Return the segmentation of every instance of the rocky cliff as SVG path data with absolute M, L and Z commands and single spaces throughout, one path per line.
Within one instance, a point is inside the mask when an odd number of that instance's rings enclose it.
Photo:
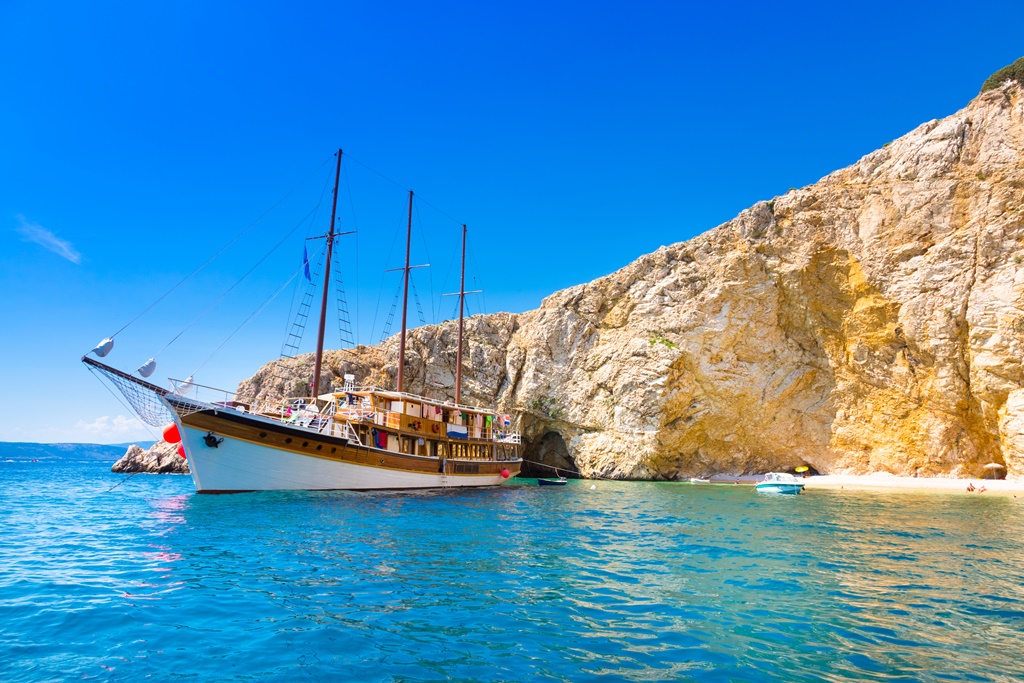
M 550 295 L 534 312 L 475 316 L 468 321 L 466 401 L 522 414 L 531 458 L 576 469 L 585 476 L 669 479 L 716 473 L 754 473 L 806 464 L 823 473 L 887 472 L 921 476 L 977 476 L 986 462 L 1004 464 L 1010 477 L 1024 477 L 1024 167 L 1024 99 L 1020 83 L 1011 78 L 991 87 L 954 116 L 929 122 L 815 184 L 757 204 L 730 221 L 690 241 L 661 248 L 609 276 Z M 454 374 L 455 326 L 451 322 L 412 330 L 407 355 L 408 391 L 450 397 Z M 329 353 L 322 391 L 339 385 L 345 371 L 382 386 L 395 385 L 397 338 L 379 345 Z M 311 374 L 309 356 L 269 364 L 239 387 L 249 397 L 299 393 Z

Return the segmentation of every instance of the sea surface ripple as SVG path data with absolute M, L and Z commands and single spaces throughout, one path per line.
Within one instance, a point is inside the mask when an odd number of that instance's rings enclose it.
M 499 489 L 400 493 L 299 492 L 198 496 L 187 476 L 111 475 L 108 462 L 0 462 L 0 681 L 105 680 L 616 681 L 1016 681 L 1024 679 L 1021 639 L 1024 634 L 1024 498 L 815 490 L 799 497 L 758 495 L 748 486 L 574 481 L 562 488 L 539 487 L 527 479 Z

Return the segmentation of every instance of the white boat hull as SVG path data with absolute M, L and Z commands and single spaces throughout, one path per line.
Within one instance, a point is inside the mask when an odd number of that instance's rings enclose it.
M 802 484 L 784 484 L 771 483 L 767 484 L 760 484 L 756 485 L 757 492 L 764 493 L 787 494 L 799 494 L 805 486 Z
M 189 463 L 192 477 L 198 493 L 280 490 L 362 490 L 497 486 L 507 481 L 499 474 L 461 475 L 405 471 L 345 462 L 297 453 L 226 437 L 213 449 L 204 443 L 205 431 L 179 426 Z

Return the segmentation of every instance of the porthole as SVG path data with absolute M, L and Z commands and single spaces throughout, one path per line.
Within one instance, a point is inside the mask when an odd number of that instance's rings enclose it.
M 336 452 L 336 447 L 332 447 L 330 452 L 333 454 Z
M 308 441 L 304 441 L 302 444 L 303 449 L 304 448 L 308 447 L 309 443 Z
M 322 450 L 323 447 L 322 444 L 318 444 L 316 447 L 317 451 Z
M 260 432 L 259 434 L 260 438 L 266 438 L 267 434 L 266 432 Z
M 292 438 L 291 437 L 287 437 L 285 440 L 286 445 L 287 444 L 289 444 L 292 442 Z

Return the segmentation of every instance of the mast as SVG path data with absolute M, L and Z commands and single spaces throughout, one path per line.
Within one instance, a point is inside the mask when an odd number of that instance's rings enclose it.
M 457 360 L 455 386 L 455 402 L 457 406 L 461 401 L 462 363 L 464 322 L 465 272 L 466 234 L 467 229 L 465 224 L 462 225 L 462 246 L 461 269 L 459 300 L 459 314 L 458 335 Z
M 320 317 L 319 321 L 317 343 L 315 355 L 313 380 L 311 390 L 311 397 L 315 399 L 319 392 L 319 385 L 321 373 L 325 327 L 328 302 L 328 293 L 332 264 L 332 255 L 334 239 L 336 235 L 335 230 L 336 211 L 342 154 L 340 147 L 337 153 L 336 173 L 334 187 L 329 231 L 327 235 L 327 247 Z
M 407 325 L 407 310 L 410 267 L 411 233 L 411 227 L 413 204 L 413 191 L 409 190 L 409 197 L 406 250 L 404 272 L 402 316 L 398 365 L 397 390 L 400 394 L 403 390 L 405 348 Z

